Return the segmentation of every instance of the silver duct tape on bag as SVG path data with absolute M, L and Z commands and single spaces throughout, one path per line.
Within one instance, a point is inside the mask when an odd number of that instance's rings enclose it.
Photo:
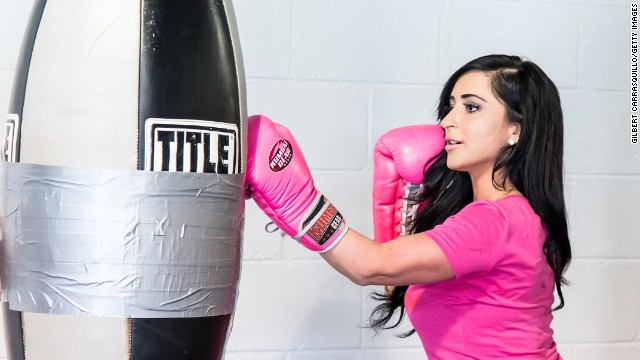
M 215 316 L 233 313 L 236 296 L 236 285 L 239 277 L 244 206 L 243 174 L 226 175 L 93 169 L 87 169 L 0 162 L 0 219 L 3 232 L 2 260 L 3 298 L 12 310 L 54 314 L 129 317 L 192 317 Z

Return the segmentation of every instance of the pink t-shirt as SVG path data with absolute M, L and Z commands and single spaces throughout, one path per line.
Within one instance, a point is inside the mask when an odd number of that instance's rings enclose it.
M 560 359 L 553 337 L 551 308 L 554 300 L 554 275 L 545 258 L 542 248 L 547 233 L 539 217 L 530 206 L 526 198 L 518 195 L 511 195 L 495 201 L 485 200 L 471 203 L 442 224 L 426 232 L 444 252 L 455 274 L 455 279 L 435 283 L 410 286 L 405 296 L 405 303 L 408 316 L 421 339 L 430 360 L 477 359 Z

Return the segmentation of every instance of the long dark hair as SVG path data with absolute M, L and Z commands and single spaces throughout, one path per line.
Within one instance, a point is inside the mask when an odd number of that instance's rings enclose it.
M 545 73 L 535 64 L 516 56 L 498 55 L 489 55 L 472 60 L 454 73 L 446 82 L 440 96 L 438 108 L 438 122 L 442 121 L 449 111 L 450 94 L 459 78 L 469 71 L 480 71 L 491 75 L 491 85 L 495 96 L 505 105 L 509 122 L 521 124 L 518 144 L 504 147 L 499 153 L 493 168 L 492 180 L 496 188 L 504 190 L 507 179 L 524 195 L 547 229 L 548 235 L 542 249 L 554 274 L 559 303 L 553 310 L 561 309 L 565 304 L 561 286 L 567 284 L 564 274 L 571 260 L 571 254 L 564 197 L 563 170 L 563 118 L 558 90 Z M 424 178 L 424 191 L 414 199 L 406 199 L 413 202 L 427 202 L 410 227 L 413 234 L 432 229 L 473 201 L 473 191 L 468 173 L 451 170 L 446 166 L 447 154 L 444 150 L 429 161 L 430 167 Z M 370 320 L 370 326 L 377 331 L 398 327 L 405 315 L 404 298 L 408 286 L 398 286 L 389 294 L 373 293 L 372 298 L 383 302 L 374 308 Z M 505 175 L 500 181 L 496 180 L 496 172 L 503 169 Z M 397 310 L 401 310 L 396 321 L 389 324 Z M 405 337 L 416 332 L 412 330 L 398 336 Z

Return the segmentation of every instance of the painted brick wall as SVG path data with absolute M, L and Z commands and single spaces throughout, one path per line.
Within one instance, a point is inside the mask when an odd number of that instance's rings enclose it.
M 354 229 L 372 236 L 371 203 L 372 146 L 376 138 L 391 127 L 434 121 L 434 108 L 441 85 L 452 72 L 471 58 L 490 53 L 519 54 L 539 63 L 560 88 L 565 116 L 566 194 L 575 259 L 567 275 L 572 284 L 566 290 L 567 307 L 557 313 L 553 326 L 565 360 L 640 359 L 640 146 L 629 143 L 629 103 L 630 3 L 617 0 L 446 1 L 442 0 L 234 0 L 247 73 L 249 114 L 263 113 L 288 126 L 300 142 L 316 179 L 317 186 L 337 204 Z M 418 337 L 397 340 L 391 333 L 376 336 L 363 326 L 374 303 L 367 296 L 378 287 L 358 287 L 342 277 L 316 256 L 289 239 L 262 230 L 268 220 L 252 202 L 247 207 L 243 270 L 234 328 L 228 344 L 228 360 L 270 360 L 425 359 Z M 32 1 L 0 0 L 0 108 L 7 108 L 20 40 Z

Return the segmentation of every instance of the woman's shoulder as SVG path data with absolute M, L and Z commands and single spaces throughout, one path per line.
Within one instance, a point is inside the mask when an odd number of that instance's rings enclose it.
M 533 210 L 528 200 L 525 196 L 518 194 L 511 194 L 498 199 L 493 200 L 489 199 L 474 201 L 468 204 L 467 207 L 472 206 L 484 206 L 496 208 L 511 208 L 515 207 L 522 208 L 528 208 Z
M 462 209 L 459 214 L 468 214 L 474 216 L 482 216 L 480 217 L 490 216 L 503 218 L 509 222 L 517 221 L 521 221 L 524 219 L 534 219 L 539 220 L 539 217 L 534 210 L 526 197 L 518 194 L 512 194 L 495 200 L 485 199 L 472 202 Z

